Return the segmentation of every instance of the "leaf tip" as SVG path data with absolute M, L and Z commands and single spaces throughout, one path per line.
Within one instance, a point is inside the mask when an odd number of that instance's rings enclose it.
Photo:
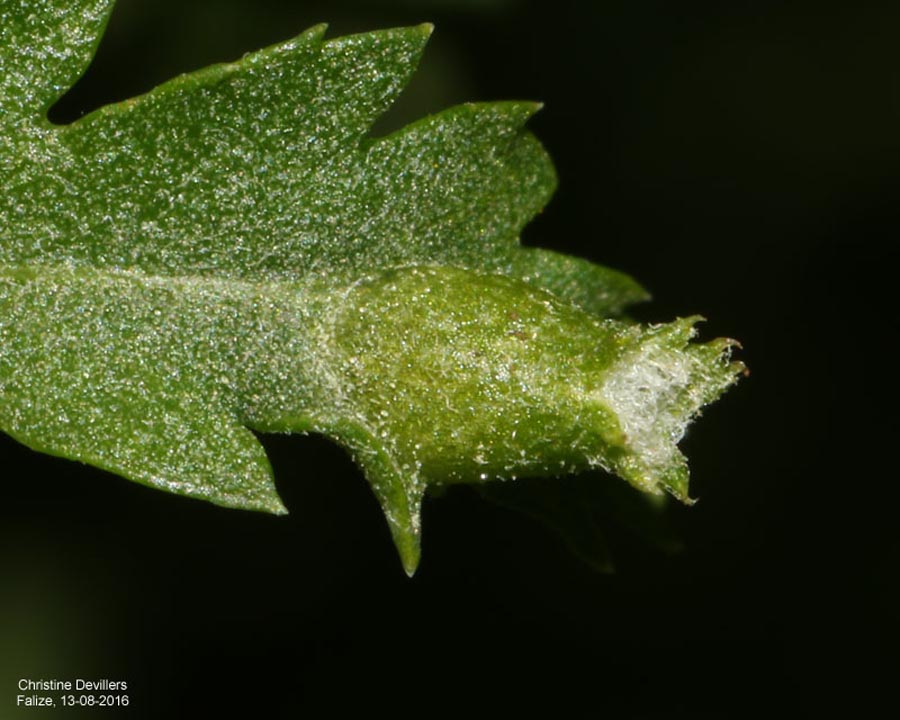
M 544 103 L 540 101 L 519 101 L 515 103 L 520 109 L 524 117 L 524 122 L 528 120 L 544 108 Z
M 401 560 L 406 574 L 408 578 L 413 578 L 417 570 L 420 559 L 420 553 L 417 549 L 415 555 L 405 556 L 401 556 Z
M 267 513 L 272 515 L 283 516 L 290 514 L 288 510 L 279 497 L 274 491 L 261 496 L 249 497 L 245 496 L 237 499 L 229 498 L 219 498 L 209 497 L 205 498 L 216 504 L 233 508 Z
M 274 504 L 268 508 L 268 512 L 274 515 L 281 516 L 285 516 L 289 514 L 288 510 L 281 501 L 278 501 L 277 505 Z
M 276 491 L 272 490 L 271 492 L 266 492 L 260 499 L 259 503 L 262 510 L 271 514 L 278 516 L 285 516 L 290 513 L 287 508 Z
M 322 22 L 312 26 L 305 30 L 299 37 L 313 41 L 321 41 L 328 29 L 329 25 L 330 24 Z
M 421 495 L 418 491 L 410 494 L 403 493 L 381 496 L 382 507 L 391 532 L 392 538 L 404 570 L 408 577 L 413 577 L 418 567 L 421 556 L 421 520 L 420 515 Z
M 420 534 L 416 528 L 410 526 L 404 527 L 394 523 L 390 523 L 391 534 L 403 568 L 407 576 L 412 578 L 416 572 L 421 558 L 421 551 Z
M 417 570 L 421 556 L 420 530 L 417 516 L 409 523 L 397 523 L 392 516 L 388 516 L 392 537 L 406 575 L 411 578 Z

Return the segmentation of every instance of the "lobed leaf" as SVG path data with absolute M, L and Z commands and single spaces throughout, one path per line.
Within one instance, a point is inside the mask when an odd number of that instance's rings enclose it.
M 350 449 L 381 502 L 405 567 L 411 575 L 419 560 L 421 500 L 430 486 L 605 468 L 646 491 L 688 499 L 687 463 L 676 447 L 688 422 L 737 378 L 743 366 L 729 361 L 730 340 L 692 345 L 694 318 L 644 328 L 614 318 L 647 295 L 633 280 L 617 272 L 553 252 L 519 246 L 518 233 L 549 199 L 556 183 L 552 162 L 524 125 L 538 105 L 521 102 L 469 104 L 448 109 L 378 139 L 368 131 L 408 82 L 432 28 L 426 25 L 323 40 L 324 26 L 235 62 L 179 77 L 139 98 L 103 108 L 64 128 L 47 123 L 46 110 L 87 66 L 112 7 L 111 1 L 1 0 L 0 39 L 0 428 L 32 448 L 95 465 L 142 483 L 232 507 L 284 512 L 266 456 L 251 431 L 324 433 Z

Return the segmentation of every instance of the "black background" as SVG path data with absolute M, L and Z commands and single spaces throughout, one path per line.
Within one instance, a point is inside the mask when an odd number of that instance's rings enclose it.
M 602 528 L 615 552 L 616 574 L 598 573 L 544 526 L 461 488 L 425 504 L 424 563 L 412 581 L 403 574 L 375 499 L 343 451 L 316 437 L 264 437 L 290 517 L 281 518 L 229 511 L 156 492 L 71 462 L 40 456 L 0 437 L 4 477 L 0 492 L 0 717 L 7 717 L 18 676 L 119 678 L 130 682 L 133 718 L 190 718 L 226 710 L 280 718 L 343 712 L 547 711 L 563 717 L 739 717 L 788 711 L 801 718 L 835 707 L 864 713 L 896 683 L 900 593 L 894 422 L 896 316 L 890 309 L 900 156 L 900 5 L 890 2 L 537 2 L 456 0 L 306 3 L 121 0 L 94 66 L 51 115 L 60 122 L 149 89 L 169 77 L 285 39 L 322 19 L 332 21 L 332 35 L 432 20 L 438 26 L 418 76 L 379 132 L 458 101 L 525 98 L 547 103 L 530 125 L 555 159 L 561 184 L 554 201 L 526 230 L 523 241 L 581 255 L 631 273 L 655 294 L 636 315 L 651 322 L 699 312 L 708 317 L 703 337 L 736 336 L 753 374 L 703 415 L 682 445 L 692 462 L 695 508 L 669 506 L 665 518 L 681 541 L 681 553 L 664 553 L 613 527 Z

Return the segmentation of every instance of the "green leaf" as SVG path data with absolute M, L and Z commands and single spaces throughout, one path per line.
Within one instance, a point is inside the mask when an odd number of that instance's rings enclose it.
M 408 573 L 419 563 L 420 503 L 429 486 L 606 468 L 646 491 L 687 498 L 687 465 L 675 446 L 690 418 L 734 381 L 742 367 L 728 360 L 730 341 L 690 344 L 695 318 L 646 329 L 614 318 L 646 293 L 626 275 L 556 253 L 519 247 L 518 234 L 555 190 L 555 173 L 544 149 L 523 126 L 538 106 L 522 102 L 462 104 L 379 139 L 368 131 L 408 82 L 431 30 L 430 25 L 382 31 L 325 41 L 318 26 L 283 44 L 177 79 L 133 100 L 105 107 L 66 127 L 51 126 L 45 112 L 87 66 L 113 5 L 110 1 L 1 0 L 0 13 L 0 428 L 34 449 L 96 465 L 142 483 L 232 507 L 283 512 L 267 459 L 252 431 L 324 433 L 351 450 L 381 502 Z

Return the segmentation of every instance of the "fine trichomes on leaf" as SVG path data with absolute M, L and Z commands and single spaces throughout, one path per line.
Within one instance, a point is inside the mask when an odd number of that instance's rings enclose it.
M 696 317 L 647 328 L 616 318 L 646 293 L 627 276 L 572 257 L 519 246 L 519 231 L 548 202 L 557 182 L 549 157 L 524 125 L 538 106 L 522 102 L 466 104 L 423 119 L 385 137 L 373 138 L 368 130 L 407 84 L 430 33 L 430 25 L 323 40 L 323 26 L 243 59 L 177 78 L 141 97 L 101 109 L 68 126 L 53 126 L 46 111 L 87 68 L 112 8 L 113 0 L 0 0 L 0 428 L 33 449 L 93 464 L 135 481 L 231 507 L 284 512 L 265 453 L 251 431 L 324 433 L 350 450 L 382 504 L 405 568 L 411 575 L 419 560 L 420 504 L 429 486 L 606 469 L 644 490 L 688 499 L 688 469 L 676 445 L 690 419 L 737 378 L 742 366 L 729 360 L 730 340 L 691 344 Z

